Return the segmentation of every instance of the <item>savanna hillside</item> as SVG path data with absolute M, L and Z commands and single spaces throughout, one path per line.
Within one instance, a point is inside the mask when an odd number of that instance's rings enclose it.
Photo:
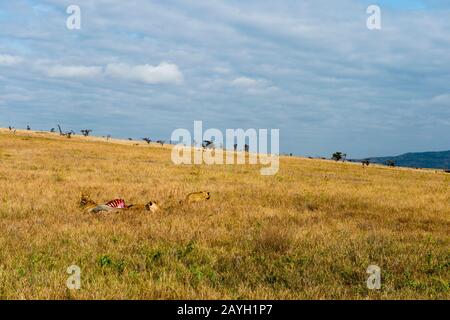
M 450 299 L 450 254 L 449 250 L 450 210 L 449 174 L 435 171 L 420 171 L 372 166 L 363 170 L 361 165 L 295 158 L 282 158 L 278 175 L 269 178 L 259 175 L 259 166 L 174 166 L 170 160 L 170 148 L 133 142 L 105 141 L 99 138 L 74 137 L 69 139 L 48 133 L 18 132 L 14 135 L 2 129 L 0 139 L 0 299 L 123 299 L 234 298 L 332 299 L 425 299 Z M 137 212 L 91 215 L 78 209 L 79 197 L 82 190 L 101 202 L 120 197 L 131 203 L 145 203 L 151 200 L 160 201 L 167 208 L 157 213 Z M 188 193 L 205 189 L 212 193 L 211 201 L 178 207 L 172 205 Z M 382 290 L 368 291 L 366 268 L 373 263 L 382 269 Z M 71 291 L 66 288 L 67 267 L 74 264 L 81 267 L 81 291 Z

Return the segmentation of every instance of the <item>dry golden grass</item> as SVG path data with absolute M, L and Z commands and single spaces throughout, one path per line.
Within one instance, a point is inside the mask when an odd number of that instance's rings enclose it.
M 419 171 L 371 166 L 365 169 L 358 165 L 294 158 L 282 158 L 279 174 L 271 178 L 259 175 L 259 166 L 176 166 L 170 161 L 170 148 L 133 142 L 105 142 L 101 139 L 76 137 L 68 139 L 45 133 L 19 132 L 15 135 L 1 129 L 0 139 L 0 299 L 290 299 L 446 299 L 450 297 L 449 285 L 450 175 L 433 171 Z M 96 200 L 105 201 L 121 197 L 132 203 L 145 203 L 153 199 L 164 203 L 167 210 L 154 214 L 140 212 L 94 215 L 85 214 L 77 207 L 81 191 L 88 192 Z M 382 268 L 382 290 L 372 291 L 366 288 L 366 269 L 372 263 Z M 212 196 L 210 201 L 191 205 L 171 206 L 190 192 L 208 189 Z M 81 267 L 82 290 L 72 292 L 66 288 L 67 267 L 74 264 Z

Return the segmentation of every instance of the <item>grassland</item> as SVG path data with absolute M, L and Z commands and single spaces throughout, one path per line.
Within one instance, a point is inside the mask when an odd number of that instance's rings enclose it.
M 450 293 L 450 189 L 450 175 L 434 171 L 420 171 L 372 166 L 366 169 L 354 164 L 296 158 L 282 157 L 278 176 L 266 177 L 259 175 L 259 166 L 174 166 L 171 161 L 169 148 L 126 141 L 102 141 L 105 139 L 74 137 L 70 139 L 47 133 L 19 132 L 15 135 L 0 129 L 0 298 L 5 299 L 450 299 Z M 168 208 L 156 214 L 137 212 L 95 215 L 84 213 L 77 207 L 81 191 L 87 192 L 99 202 L 121 197 L 132 203 L 143 203 L 157 199 Z M 213 194 L 209 202 L 175 207 L 167 206 L 191 191 L 208 190 Z M 366 288 L 366 268 L 372 264 L 380 265 L 382 272 L 382 289 L 376 292 Z M 81 290 L 72 291 L 66 288 L 67 267 L 74 264 L 81 267 Z

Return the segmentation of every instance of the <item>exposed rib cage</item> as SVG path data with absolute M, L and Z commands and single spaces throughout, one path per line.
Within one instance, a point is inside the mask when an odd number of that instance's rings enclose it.
M 107 203 L 106 202 L 106 206 L 113 208 L 119 209 L 123 209 L 127 208 L 127 207 L 124 200 L 122 199 L 116 199 L 111 201 Z

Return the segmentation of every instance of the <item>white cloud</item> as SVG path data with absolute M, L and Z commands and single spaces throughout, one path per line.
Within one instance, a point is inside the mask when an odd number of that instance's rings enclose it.
M 231 70 L 225 67 L 216 67 L 212 69 L 214 72 L 222 74 L 230 74 L 231 72 Z
M 13 102 L 24 102 L 33 100 L 30 97 L 23 94 L 13 93 L 9 94 L 0 94 L 0 104 L 5 104 Z
M 279 88 L 275 86 L 272 86 L 270 82 L 264 79 L 254 79 L 246 77 L 239 77 L 231 81 L 231 86 L 239 89 L 244 91 L 249 94 L 258 94 L 256 95 L 271 93 L 279 92 Z
M 46 73 L 47 71 L 48 76 L 58 78 L 79 78 L 94 77 L 98 76 L 102 74 L 102 68 L 95 66 L 80 66 L 82 65 L 74 66 L 67 66 L 58 65 L 52 66 L 47 68 Z
M 178 84 L 183 82 L 183 75 L 176 65 L 163 62 L 157 66 L 147 65 L 149 64 L 132 66 L 123 63 L 113 64 L 108 64 L 106 67 L 105 74 L 111 77 L 141 82 L 149 84 Z
M 166 63 L 164 62 L 156 66 L 146 64 L 144 65 L 131 65 L 124 63 L 111 63 L 104 66 L 63 65 L 51 65 L 49 61 L 40 61 L 35 64 L 35 67 L 49 76 L 53 78 L 90 78 L 104 76 L 108 76 L 112 78 L 140 82 L 148 84 L 178 84 L 183 82 L 183 75 L 180 71 L 177 65 Z
M 443 94 L 441 95 L 440 95 L 433 97 L 431 101 L 434 103 L 438 104 L 443 103 L 447 103 L 447 105 L 450 101 L 450 94 Z
M 16 65 L 22 62 L 23 60 L 23 58 L 17 56 L 7 55 L 0 54 L 0 66 L 11 66 Z
M 244 88 L 262 88 L 267 86 L 267 81 L 262 79 L 254 79 L 246 77 L 240 77 L 235 79 L 230 83 L 234 86 Z

